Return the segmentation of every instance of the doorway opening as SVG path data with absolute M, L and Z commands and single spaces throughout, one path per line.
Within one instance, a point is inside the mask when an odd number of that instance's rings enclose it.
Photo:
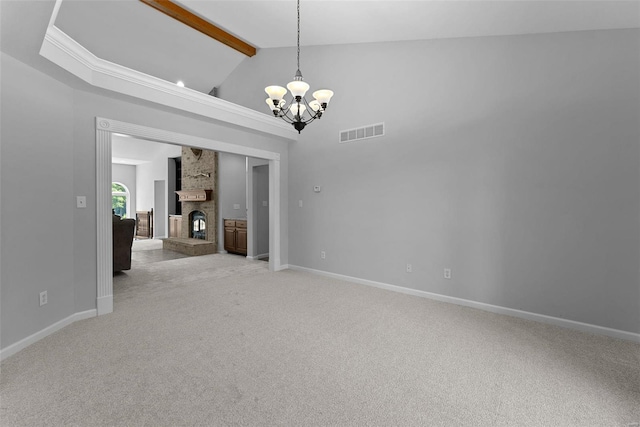
M 280 226 L 281 208 L 281 176 L 280 153 L 237 145 L 209 139 L 97 117 L 96 122 L 96 187 L 97 259 L 97 315 L 107 314 L 113 311 L 112 240 L 111 207 L 111 185 L 112 135 L 117 134 L 129 135 L 133 137 L 175 145 L 195 147 L 204 149 L 241 155 L 261 159 L 268 161 L 269 169 L 269 269 L 275 272 L 284 268 L 281 264 L 281 251 L 282 231 Z

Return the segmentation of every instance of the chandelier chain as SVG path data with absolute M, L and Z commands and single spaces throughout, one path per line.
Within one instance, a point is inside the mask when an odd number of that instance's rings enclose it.
M 299 71 L 300 67 L 300 0 L 298 0 L 297 3 L 297 68 Z

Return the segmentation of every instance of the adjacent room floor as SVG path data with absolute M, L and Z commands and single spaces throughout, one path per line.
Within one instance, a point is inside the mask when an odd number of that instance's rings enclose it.
M 160 239 L 138 239 L 133 241 L 132 250 L 132 268 L 136 268 L 136 265 L 156 262 L 189 257 L 189 256 L 172 250 L 163 249 L 162 240 Z

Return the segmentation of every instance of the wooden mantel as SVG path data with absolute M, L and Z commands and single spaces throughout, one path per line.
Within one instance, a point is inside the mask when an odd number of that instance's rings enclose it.
M 213 190 L 207 189 L 198 189 L 196 190 L 190 190 L 174 191 L 178 194 L 180 202 L 201 202 L 208 201 L 212 200 L 211 197 Z

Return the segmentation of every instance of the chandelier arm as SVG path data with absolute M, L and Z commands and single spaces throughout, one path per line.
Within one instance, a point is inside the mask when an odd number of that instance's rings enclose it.
M 287 113 L 285 113 L 278 116 L 278 117 L 282 119 L 287 123 L 291 124 L 295 122 Z
M 318 119 L 317 114 L 313 116 L 309 119 L 303 122 L 306 124 L 310 123 L 315 120 Z
M 321 110 L 317 110 L 317 111 L 310 107 L 309 103 L 306 98 L 307 97 L 303 97 L 302 100 L 305 106 L 306 106 L 306 111 L 310 113 L 309 114 L 310 119 L 309 119 L 304 123 L 307 124 L 311 122 L 316 119 L 319 119 L 318 112 L 322 111 Z
M 281 110 L 279 117 L 283 119 L 286 122 L 290 124 L 295 123 L 296 121 L 294 116 L 289 114 L 290 112 L 290 108 L 285 108 L 287 109 Z

